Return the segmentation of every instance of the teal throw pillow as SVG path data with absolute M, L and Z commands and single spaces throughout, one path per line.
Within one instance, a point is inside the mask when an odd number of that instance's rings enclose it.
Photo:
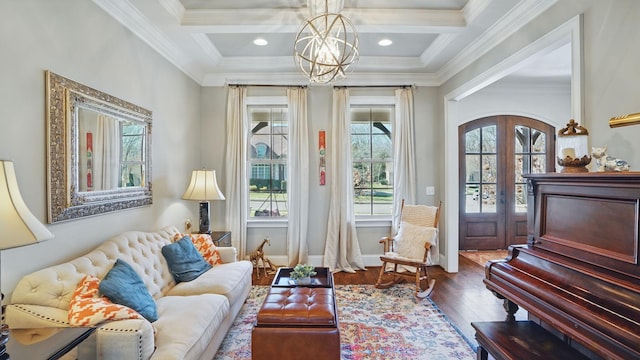
M 113 267 L 100 282 L 99 289 L 100 293 L 108 298 L 114 303 L 126 306 L 135 310 L 150 322 L 155 322 L 158 318 L 157 307 L 155 301 L 148 291 L 141 278 L 129 264 L 121 259 L 117 259 Z
M 173 276 L 176 282 L 185 282 L 192 281 L 212 267 L 196 249 L 190 237 L 186 236 L 174 243 L 163 246 L 162 253 L 167 261 L 169 269 Z

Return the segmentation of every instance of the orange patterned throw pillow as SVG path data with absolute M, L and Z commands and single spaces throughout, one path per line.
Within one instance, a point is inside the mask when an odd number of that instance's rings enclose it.
M 68 316 L 68 320 L 71 326 L 88 326 L 98 324 L 108 320 L 144 319 L 139 313 L 128 307 L 121 305 L 112 303 L 108 298 L 99 296 L 99 289 L 100 279 L 94 276 L 89 275 L 85 275 L 79 283 L 71 299 Z
M 189 237 L 198 251 L 203 257 L 207 262 L 213 266 L 217 264 L 223 264 L 216 246 L 214 244 L 212 239 L 210 235 L 206 234 L 177 234 L 173 238 L 174 242 L 179 240 L 185 237 Z

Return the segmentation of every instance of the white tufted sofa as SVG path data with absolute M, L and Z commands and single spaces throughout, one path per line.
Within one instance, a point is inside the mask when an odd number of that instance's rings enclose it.
M 149 359 L 212 359 L 248 295 L 251 288 L 252 263 L 245 261 L 237 261 L 235 248 L 218 248 L 223 264 L 218 264 L 193 281 L 176 284 L 169 270 L 161 250 L 179 231 L 173 227 L 167 227 L 157 232 L 127 232 L 108 240 L 92 251 L 85 255 L 65 263 L 43 269 L 25 276 L 17 284 L 5 313 L 7 324 L 12 328 L 68 327 L 68 310 L 71 297 L 80 279 L 86 274 L 103 278 L 118 258 L 130 264 L 141 277 L 157 305 L 159 317 L 153 324 L 143 319 L 111 321 L 100 325 L 94 336 L 82 343 L 78 351 L 79 359 L 107 359 L 120 360 Z

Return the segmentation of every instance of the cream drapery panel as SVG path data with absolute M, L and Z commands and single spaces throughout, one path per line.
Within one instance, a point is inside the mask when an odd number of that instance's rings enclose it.
M 352 273 L 356 270 L 365 270 L 357 235 L 354 212 L 351 155 L 350 123 L 349 118 L 349 93 L 346 88 L 333 89 L 333 111 L 330 138 L 327 155 L 330 163 L 330 171 L 327 178 L 330 188 L 330 204 L 324 255 L 324 266 L 329 268 L 333 272 L 343 271 Z
M 394 121 L 392 125 L 393 130 L 392 135 L 394 167 L 394 198 L 392 220 L 392 225 L 394 234 L 399 227 L 402 203 L 403 198 L 406 204 L 416 204 L 416 181 L 414 131 L 414 116 L 413 91 L 411 88 L 395 89 L 396 107 Z
M 288 150 L 288 178 L 287 182 L 288 208 L 288 227 L 287 231 L 288 257 L 289 266 L 294 266 L 299 263 L 306 263 L 308 258 L 308 251 L 307 234 L 309 217 L 309 137 L 307 119 L 307 88 L 287 88 L 289 123 Z
M 402 201 L 404 198 L 405 204 L 413 205 L 417 205 L 417 180 L 414 131 L 415 124 L 414 113 L 414 104 L 413 89 L 409 88 L 404 88 L 395 90 L 396 114 L 393 125 L 393 147 L 394 169 L 394 198 L 392 222 L 393 233 L 395 234 L 399 228 L 402 208 Z M 435 245 L 429 254 L 428 263 L 433 265 L 439 261 L 439 251 L 438 240 L 436 239 Z
M 226 207 L 226 227 L 232 234 L 232 244 L 237 249 L 239 259 L 244 259 L 246 252 L 246 227 L 248 212 L 248 197 L 247 193 L 248 185 L 246 164 L 249 134 L 249 126 L 246 111 L 246 87 L 234 86 L 228 89 L 226 128 L 227 126 L 226 167 L 225 173 L 226 183 L 225 201 Z
M 109 190 L 119 188 L 119 179 L 120 169 L 119 160 L 120 154 L 119 123 L 117 119 L 107 115 L 99 114 L 97 118 L 96 135 L 93 141 L 93 168 L 92 173 L 94 190 Z

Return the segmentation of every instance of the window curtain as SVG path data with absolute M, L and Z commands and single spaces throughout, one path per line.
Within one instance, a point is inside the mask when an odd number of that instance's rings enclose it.
M 416 204 L 416 181 L 415 158 L 414 131 L 414 119 L 413 90 L 410 88 L 404 88 L 395 90 L 396 112 L 392 126 L 394 170 L 394 196 L 392 220 L 393 233 L 395 234 L 399 228 L 402 203 L 403 198 L 406 204 Z
M 288 255 L 289 266 L 294 266 L 299 263 L 307 263 L 308 249 L 307 237 L 309 206 L 309 139 L 307 119 L 307 88 L 288 88 L 287 91 L 289 122 L 288 163 L 287 193 L 288 197 L 288 227 L 287 231 Z
M 96 135 L 93 141 L 93 168 L 92 173 L 94 190 L 109 190 L 119 188 L 119 175 L 121 170 L 119 162 L 121 139 L 119 139 L 119 123 L 117 119 L 100 113 L 97 118 Z
M 229 87 L 227 105 L 227 117 L 226 121 L 227 135 L 226 170 L 225 174 L 226 180 L 226 227 L 233 234 L 232 239 L 233 246 L 238 250 L 239 259 L 245 258 L 246 250 L 246 225 L 248 213 L 247 176 L 247 156 L 249 129 L 248 119 L 246 113 L 246 87 L 236 86 Z
M 406 204 L 416 204 L 417 200 L 416 191 L 417 191 L 416 174 L 415 144 L 414 137 L 414 114 L 413 89 L 409 88 L 404 88 L 395 90 L 396 104 L 396 114 L 393 125 L 393 147 L 394 169 L 394 197 L 392 223 L 393 233 L 395 234 L 399 228 L 402 204 L 403 198 Z M 438 262 L 439 258 L 439 253 L 438 240 L 429 255 L 428 263 L 432 265 Z
M 330 186 L 330 205 L 324 255 L 324 266 L 329 268 L 333 272 L 343 271 L 353 273 L 357 270 L 364 270 L 365 268 L 358 242 L 355 220 L 353 198 L 354 198 L 352 176 L 350 126 L 349 115 L 349 94 L 347 88 L 333 89 L 333 112 L 330 139 L 327 155 L 330 162 L 330 171 L 328 175 L 328 182 Z

